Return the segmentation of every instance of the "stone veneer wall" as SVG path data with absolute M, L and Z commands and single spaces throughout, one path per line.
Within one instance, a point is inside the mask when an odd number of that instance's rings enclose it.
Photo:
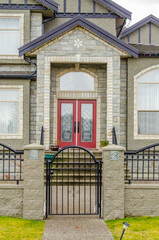
M 126 102 L 127 94 L 127 59 L 121 59 L 121 63 L 120 84 L 120 145 L 126 147 L 126 130 L 127 112 L 127 106 Z
M 42 13 L 31 13 L 31 41 L 37 38 L 42 35 Z
M 107 112 L 106 119 L 107 123 L 106 128 L 107 134 L 107 138 L 111 144 L 112 138 L 112 127 L 115 126 L 117 131 L 117 135 L 119 144 L 120 144 L 120 59 L 121 55 L 124 56 L 124 53 L 99 39 L 99 38 L 84 30 L 77 28 L 67 34 L 56 39 L 54 41 L 47 44 L 40 49 L 35 50 L 33 54 L 37 54 L 37 63 L 38 67 L 37 76 L 37 113 L 38 111 L 37 120 L 36 131 L 37 137 L 36 139 L 38 143 L 40 138 L 41 125 L 44 124 L 45 132 L 44 141 L 47 148 L 49 147 L 50 141 L 50 104 L 51 64 L 54 63 L 60 63 L 64 64 L 68 63 L 72 64 L 76 63 L 91 64 L 103 64 L 107 65 L 107 90 L 105 94 L 107 99 Z M 82 44 L 81 48 L 76 45 L 78 40 Z M 65 97 L 64 95 L 61 97 Z
M 99 122 L 100 130 L 99 134 L 98 135 L 100 140 L 105 140 L 107 139 L 106 132 L 106 109 L 107 105 L 106 96 L 107 73 L 106 66 L 105 64 L 88 64 L 80 64 L 80 67 L 78 71 L 80 71 L 84 70 L 88 73 L 92 74 L 93 72 L 97 77 L 97 82 L 96 93 L 99 100 L 100 98 L 100 104 L 96 107 L 101 109 L 96 111 L 101 113 L 97 115 L 97 117 Z M 57 75 L 61 73 L 63 74 L 70 69 L 75 69 L 74 64 L 65 64 L 67 65 L 61 64 L 62 65 L 53 64 L 51 68 L 51 84 L 50 105 L 50 144 L 54 142 L 56 140 L 54 132 L 57 131 L 57 124 L 55 120 L 54 122 L 54 118 L 56 118 L 55 107 L 55 97 L 58 96 L 59 90 L 57 84 Z M 92 99 L 90 98 L 94 99 L 94 93 L 87 93 L 85 97 L 83 97 L 83 100 Z M 78 93 L 73 92 L 75 93 L 74 94 L 70 93 L 76 97 Z M 66 94 L 64 92 L 64 98 L 67 98 Z
M 125 216 L 130 216 L 134 217 L 139 216 L 159 216 L 159 185 L 157 184 L 152 184 L 146 183 L 148 184 L 139 184 L 125 185 Z
M 0 216 L 5 216 L 18 217 L 22 217 L 23 213 L 23 186 L 19 185 L 7 184 L 0 184 Z
M 35 143 L 36 141 L 36 110 L 37 104 L 36 106 L 37 94 L 37 82 L 35 81 L 31 81 L 30 86 L 30 130 L 29 128 L 30 134 L 30 143 Z

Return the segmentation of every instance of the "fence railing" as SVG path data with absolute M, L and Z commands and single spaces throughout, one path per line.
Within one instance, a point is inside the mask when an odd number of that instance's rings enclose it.
M 40 145 L 44 145 L 44 127 L 42 125 L 41 132 Z
M 112 144 L 118 145 L 116 133 L 116 131 L 115 127 L 113 127 L 112 132 Z
M 23 164 L 24 158 L 23 151 L 17 151 L 9 147 L 4 144 L 0 143 L 0 181 L 8 181 L 17 182 L 18 185 L 19 183 L 19 181 L 23 181 Z
M 133 181 L 159 181 L 159 143 L 157 143 L 138 150 L 136 151 L 126 151 L 125 154 L 125 165 L 126 169 L 125 176 L 125 180 L 129 181 L 130 184 Z

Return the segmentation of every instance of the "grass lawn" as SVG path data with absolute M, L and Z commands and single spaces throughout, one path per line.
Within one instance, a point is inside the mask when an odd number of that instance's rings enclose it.
M 0 217 L 0 240 L 42 240 L 42 238 L 44 230 L 45 222 L 43 221 L 33 221 L 16 218 L 6 217 Z
M 105 221 L 107 225 L 112 233 L 115 239 L 115 240 L 119 240 L 123 229 L 123 222 L 126 222 L 130 224 L 130 227 L 126 229 L 125 233 L 123 237 L 123 240 L 159 240 L 159 217 L 140 217 L 136 218 L 128 218 L 117 220 Z

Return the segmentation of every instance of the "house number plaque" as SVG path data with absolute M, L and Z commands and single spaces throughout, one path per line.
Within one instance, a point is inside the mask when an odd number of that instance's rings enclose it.
M 110 160 L 119 160 L 119 151 L 111 151 L 110 154 Z
M 30 150 L 29 153 L 29 160 L 38 160 L 38 154 L 39 156 L 38 151 L 39 150 Z

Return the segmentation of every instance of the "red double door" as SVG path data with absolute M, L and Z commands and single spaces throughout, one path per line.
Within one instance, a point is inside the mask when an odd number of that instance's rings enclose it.
M 58 103 L 58 135 L 57 133 L 58 140 L 60 147 L 63 147 L 71 145 L 77 145 L 82 146 L 88 148 L 96 148 L 96 101 L 78 100 L 59 100 Z

